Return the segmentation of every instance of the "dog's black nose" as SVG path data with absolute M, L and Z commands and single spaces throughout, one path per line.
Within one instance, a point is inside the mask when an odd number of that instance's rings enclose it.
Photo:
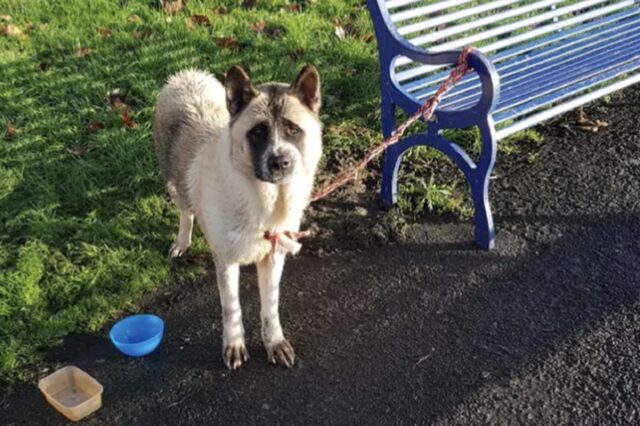
M 274 155 L 269 158 L 268 162 L 268 166 L 271 171 L 276 172 L 285 172 L 290 168 L 291 164 L 291 160 L 287 156 L 281 155 Z

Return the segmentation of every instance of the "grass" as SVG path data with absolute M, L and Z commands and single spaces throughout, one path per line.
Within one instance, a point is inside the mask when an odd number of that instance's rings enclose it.
M 9 15 L 0 25 L 14 25 L 22 31 L 22 36 L 0 36 L 0 125 L 6 126 L 6 136 L 0 140 L 0 381 L 10 382 L 26 378 L 28 366 L 38 361 L 43 349 L 56 344 L 71 331 L 95 331 L 122 310 L 135 310 L 141 294 L 168 284 L 177 277 L 188 281 L 202 272 L 198 266 L 182 264 L 175 269 L 165 255 L 177 229 L 177 213 L 166 198 L 152 148 L 151 127 L 154 99 L 167 76 L 188 66 L 206 69 L 220 77 L 232 64 L 245 64 L 257 81 L 291 81 L 302 64 L 313 63 L 321 70 L 325 105 L 322 118 L 326 124 L 325 139 L 329 170 L 344 159 L 350 161 L 379 139 L 379 96 L 377 52 L 368 15 L 360 0 L 276 1 L 205 1 L 189 0 L 186 10 L 167 16 L 154 0 L 69 0 L 65 1 L 5 0 L 0 6 L 0 15 Z M 403 210 L 410 212 L 440 210 L 464 213 L 466 207 L 454 181 L 438 184 L 420 172 L 441 164 L 439 155 L 422 150 L 411 155 L 424 161 L 426 169 L 416 163 L 404 181 Z M 119 88 L 134 124 L 128 127 L 109 103 L 107 93 Z M 192 250 L 199 254 L 208 252 L 203 239 L 197 236 Z M 189 18 L 193 15 L 206 15 L 211 25 L 198 25 Z M 347 38 L 341 39 L 334 34 L 337 23 L 346 30 Z

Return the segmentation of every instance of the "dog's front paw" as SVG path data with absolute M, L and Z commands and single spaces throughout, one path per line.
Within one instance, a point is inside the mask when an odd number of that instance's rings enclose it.
M 190 245 L 187 243 L 179 241 L 181 240 L 177 240 L 172 243 L 172 244 L 169 250 L 169 256 L 172 258 L 179 257 L 186 253 L 189 248 Z
M 234 370 L 242 366 L 242 364 L 248 361 L 249 355 L 244 342 L 240 342 L 233 344 L 229 344 L 224 347 L 223 354 L 223 359 L 225 364 L 230 370 Z
M 269 362 L 275 364 L 279 364 L 288 367 L 293 367 L 295 360 L 295 353 L 292 345 L 285 338 L 284 340 L 266 347 Z

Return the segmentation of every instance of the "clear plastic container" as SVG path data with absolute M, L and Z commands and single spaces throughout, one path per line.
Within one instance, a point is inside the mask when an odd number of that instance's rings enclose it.
M 92 413 L 100 408 L 102 404 L 101 396 L 103 391 L 103 386 L 91 376 L 82 370 L 74 366 L 67 366 L 40 380 L 38 386 L 43 393 L 50 404 L 69 419 L 73 421 L 78 421 Z

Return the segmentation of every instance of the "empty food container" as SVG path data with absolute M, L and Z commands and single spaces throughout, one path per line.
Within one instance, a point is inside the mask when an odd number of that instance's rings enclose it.
M 100 408 L 102 403 L 101 397 L 103 390 L 103 386 L 91 376 L 82 370 L 74 366 L 67 366 L 40 380 L 38 386 L 43 393 L 50 404 L 69 419 L 73 421 L 77 421 L 87 416 Z

